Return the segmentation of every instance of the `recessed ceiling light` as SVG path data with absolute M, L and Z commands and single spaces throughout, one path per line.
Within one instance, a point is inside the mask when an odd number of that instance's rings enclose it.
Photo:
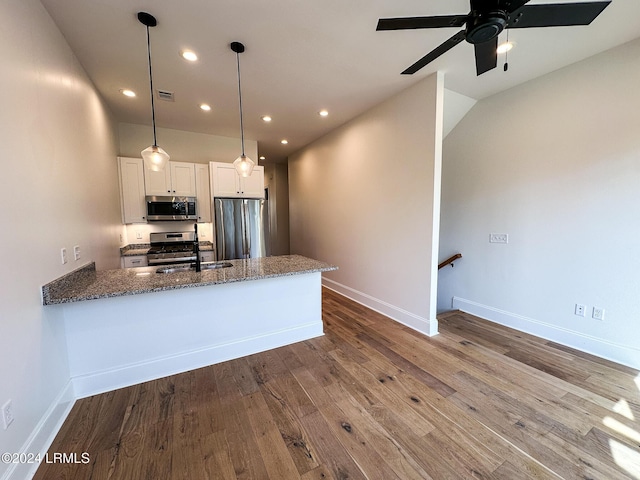
M 515 44 L 512 42 L 504 42 L 497 47 L 497 54 L 501 54 L 505 53 L 509 51 L 513 48 Z
M 288 144 L 288 140 L 286 139 L 282 139 L 280 143 L 283 144 Z
M 268 122 L 267 123 L 272 121 L 272 117 L 268 115 L 265 115 L 261 117 L 264 122 Z
M 204 104 L 200 104 L 199 107 L 201 109 L 204 111 L 209 111 L 211 110 L 211 106 L 207 104 L 203 103 Z
M 120 92 L 124 95 L 128 97 L 135 97 L 136 95 L 137 94 L 133 91 L 129 89 L 120 89 Z
M 259 160 L 265 160 L 266 159 L 265 156 L 261 156 L 260 155 Z
M 186 60 L 192 62 L 198 61 L 198 57 L 196 53 L 192 51 L 188 50 L 184 50 L 180 52 L 181 56 Z
M 321 110 L 317 113 L 321 116 L 324 117 L 328 116 L 329 112 L 325 109 Z

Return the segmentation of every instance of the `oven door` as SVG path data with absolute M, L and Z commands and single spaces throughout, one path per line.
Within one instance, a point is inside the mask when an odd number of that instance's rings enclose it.
M 175 264 L 188 264 L 192 263 L 196 261 L 196 256 L 191 252 L 186 252 L 182 254 L 147 254 L 147 260 L 149 266 L 153 266 Z
M 147 221 L 170 221 L 193 220 L 197 219 L 196 213 L 195 198 L 191 197 L 159 196 L 146 196 L 147 214 Z

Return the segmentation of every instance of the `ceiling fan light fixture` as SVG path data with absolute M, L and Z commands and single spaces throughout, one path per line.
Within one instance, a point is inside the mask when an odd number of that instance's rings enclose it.
M 514 48 L 515 44 L 516 43 L 508 41 L 499 45 L 497 49 L 497 53 L 499 54 L 503 54 L 507 52 L 508 52 Z
M 198 60 L 198 57 L 196 53 L 190 50 L 184 50 L 180 52 L 181 57 L 186 60 L 190 62 L 194 62 Z
M 157 26 L 157 21 L 151 14 L 144 12 L 139 12 L 137 16 L 138 20 L 146 27 L 147 44 L 149 77 L 151 101 L 153 137 L 153 145 L 143 150 L 141 155 L 147 168 L 153 171 L 163 171 L 170 157 L 164 150 L 157 145 L 154 96 L 153 89 L 153 81 L 151 60 L 150 41 L 149 28 Z

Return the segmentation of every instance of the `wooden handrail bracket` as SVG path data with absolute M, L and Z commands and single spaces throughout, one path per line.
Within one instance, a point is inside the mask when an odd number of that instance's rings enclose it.
M 446 260 L 442 262 L 438 265 L 438 269 L 440 269 L 450 264 L 453 268 L 453 262 L 458 259 L 463 257 L 461 253 L 457 253 Z

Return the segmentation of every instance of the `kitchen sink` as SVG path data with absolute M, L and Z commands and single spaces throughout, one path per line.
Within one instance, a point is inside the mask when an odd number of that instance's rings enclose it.
M 182 272 L 195 271 L 195 265 L 176 265 L 172 266 L 162 267 L 156 270 L 156 273 L 173 273 Z M 217 269 L 230 267 L 233 265 L 228 262 L 202 262 L 201 265 L 201 270 Z

